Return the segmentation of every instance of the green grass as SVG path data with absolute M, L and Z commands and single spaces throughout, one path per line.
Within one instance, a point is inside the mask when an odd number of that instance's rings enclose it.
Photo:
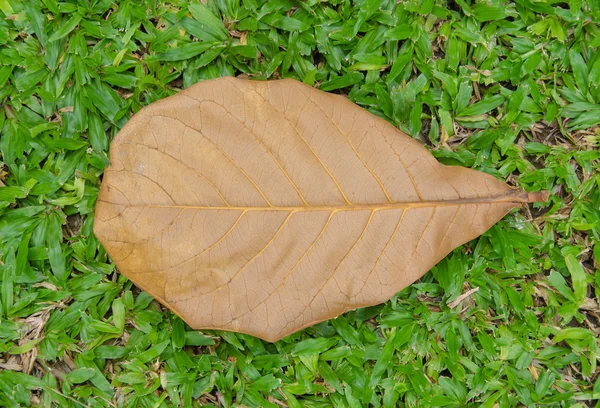
M 255 407 L 466 406 L 502 407 L 519 406 L 600 407 L 599 351 L 600 239 L 600 3 L 596 0 L 454 0 L 339 0 L 330 2 L 281 0 L 213 0 L 204 5 L 196 1 L 0 0 L 0 282 L 0 406 L 110 407 L 241 406 Z M 346 94 L 351 100 L 426 144 L 440 161 L 483 170 L 528 191 L 550 190 L 550 202 L 515 211 L 478 239 L 457 249 L 423 278 L 383 305 L 354 311 L 271 344 L 240 334 L 194 331 L 119 274 L 92 233 L 94 206 L 112 136 L 142 107 L 204 79 L 238 74 L 257 79 L 292 77 L 326 91 Z

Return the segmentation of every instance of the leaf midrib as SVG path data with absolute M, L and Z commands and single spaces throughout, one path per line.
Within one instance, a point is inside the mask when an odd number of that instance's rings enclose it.
M 210 206 L 188 205 L 170 205 L 148 204 L 120 204 L 102 200 L 97 200 L 108 204 L 126 207 L 174 208 L 214 210 L 257 211 L 283 211 L 304 212 L 341 211 L 373 211 L 403 209 L 410 208 L 431 207 L 452 206 L 468 204 L 504 204 L 508 203 L 517 205 L 523 203 L 527 203 L 533 201 L 529 194 L 518 190 L 514 190 L 502 195 L 485 197 L 444 200 L 430 200 L 390 203 L 376 204 L 325 205 L 307 206 Z

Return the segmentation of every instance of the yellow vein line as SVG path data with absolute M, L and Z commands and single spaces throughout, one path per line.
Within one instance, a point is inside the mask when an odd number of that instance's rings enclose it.
M 312 206 L 258 206 L 254 207 L 246 206 L 233 206 L 229 207 L 221 206 L 179 205 L 143 204 L 123 204 L 102 200 L 96 201 L 123 207 L 140 207 L 163 208 L 183 208 L 203 210 L 223 210 L 246 211 L 292 211 L 296 212 L 349 211 L 380 210 L 392 210 L 404 208 L 440 207 L 462 205 L 491 204 L 509 204 L 516 205 L 529 202 L 527 197 L 527 193 L 517 194 L 509 194 L 504 195 L 463 199 L 443 200 L 411 201 L 391 203 L 375 204 L 330 205 Z
M 206 181 L 216 192 L 224 203 L 225 205 L 230 206 L 230 205 L 221 193 L 220 191 L 209 179 L 192 167 L 185 163 L 180 159 L 178 159 L 173 156 L 165 151 L 162 151 L 156 148 L 151 147 L 140 143 L 128 142 L 119 144 L 119 147 L 128 145 L 144 147 L 148 149 L 153 150 L 161 154 L 165 155 L 182 164 L 189 169 Z
M 200 253 L 196 254 L 190 258 L 183 261 L 175 265 L 170 266 L 166 269 L 158 271 L 156 272 L 163 272 L 178 267 L 187 263 L 192 260 L 197 258 L 208 251 L 209 251 L 215 247 L 225 239 L 233 231 L 240 221 L 246 212 L 247 211 L 243 211 L 234 223 L 224 235 L 218 240 L 207 248 L 201 251 Z
M 456 219 L 462 207 L 462 205 L 458 205 L 457 209 L 448 226 L 446 229 L 446 231 L 441 241 L 440 246 L 441 246 L 448 237 L 448 233 L 449 233 L 452 226 L 453 226 Z
M 101 222 L 107 223 L 120 216 L 127 211 L 128 208 L 131 208 L 127 205 L 123 204 L 116 204 L 97 199 L 96 201 L 102 203 L 114 206 L 120 206 L 125 207 L 121 212 L 117 213 L 117 215 L 104 219 L 99 218 L 97 215 L 98 210 L 96 209 L 95 215 L 94 222 L 100 221 Z M 137 207 L 140 208 L 144 208 L 142 207 Z
M 409 179 L 419 199 L 423 200 L 423 198 L 417 186 L 416 182 L 410 172 L 409 168 L 405 163 L 401 156 L 401 153 L 396 152 L 391 143 L 387 139 L 383 133 L 384 132 L 381 132 L 384 139 L 388 144 L 390 148 L 394 153 L 404 168 Z M 404 149 L 402 153 L 404 153 Z
M 158 182 L 143 174 L 135 171 L 132 170 L 134 169 L 128 169 L 130 170 L 123 168 L 125 169 L 117 170 L 111 170 L 107 169 L 105 172 L 119 173 L 124 172 L 131 172 L 131 174 L 134 174 L 148 180 L 149 181 L 154 184 L 164 192 L 170 200 L 171 201 L 175 204 L 175 201 L 169 192 L 161 185 Z
M 311 146 L 302 135 L 296 127 L 285 115 L 280 113 L 280 114 L 290 125 L 303 142 L 308 148 L 324 169 L 338 189 L 347 204 L 351 204 L 340 185 L 336 179 L 324 163 Z M 253 92 L 262 98 L 268 105 L 273 106 L 264 96 L 259 93 L 255 90 L 251 88 L 248 88 Z M 275 112 L 279 113 L 276 109 Z
M 187 128 L 191 129 L 199 134 L 203 137 L 210 143 L 220 152 L 235 166 L 240 170 L 253 185 L 269 206 L 273 206 L 256 183 L 236 162 L 226 153 L 211 139 L 207 136 L 200 130 L 193 127 L 187 124 L 181 120 L 177 118 L 153 113 L 152 116 L 155 117 L 162 117 L 162 118 L 174 120 L 182 124 Z
M 376 260 L 374 265 L 370 271 L 367 275 L 361 288 L 357 293 L 361 293 L 365 286 L 366 286 L 367 282 L 371 275 L 375 270 L 381 259 L 386 252 L 389 246 L 393 240 L 397 233 L 402 223 L 404 217 L 408 209 L 403 210 L 398 222 L 392 234 L 381 252 L 379 256 Z
M 287 223 L 294 213 L 293 210 L 285 219 L 278 229 L 266 245 L 253 257 L 237 271 L 234 275 L 229 278 L 229 282 L 214 289 L 206 293 L 202 293 L 202 297 L 210 294 L 225 286 L 231 282 L 237 276 L 252 262 L 256 259 L 272 244 L 283 229 Z
M 339 132 L 346 138 L 347 142 L 353 151 L 356 156 L 361 162 L 363 165 L 369 172 L 379 185 L 388 201 L 392 203 L 392 201 L 385 187 L 382 182 L 372 169 L 368 166 L 350 140 L 349 135 L 340 128 L 337 122 L 331 117 L 320 107 L 318 103 L 313 100 L 310 96 L 306 94 L 302 88 L 302 86 L 297 86 L 309 101 L 310 100 L 323 114 L 327 118 L 333 123 Z
M 263 140 L 259 138 L 257 134 L 249 127 L 245 123 L 241 121 L 230 111 L 223 106 L 213 101 L 208 100 L 202 101 L 198 100 L 198 99 L 184 93 L 181 94 L 201 104 L 206 102 L 207 103 L 212 103 L 220 107 L 239 123 L 242 127 L 246 129 L 249 133 L 253 135 L 254 139 L 261 143 L 265 150 L 270 156 L 280 169 L 289 182 L 295 190 L 298 195 L 305 205 L 309 205 L 300 191 L 298 187 L 291 178 L 289 174 L 284 168 L 280 161 L 277 159 L 266 145 Z
M 423 239 L 428 228 L 435 217 L 438 208 L 434 207 L 432 214 L 429 219 L 424 228 L 419 239 L 416 244 L 415 249 L 410 259 L 411 260 L 414 258 L 415 254 L 419 253 L 418 252 L 418 248 L 420 244 Z
M 459 198 L 461 197 L 461 194 L 460 193 L 448 179 L 445 174 L 440 174 L 439 170 L 438 172 L 438 167 L 440 166 L 433 166 L 434 168 L 434 170 L 439 177 L 440 175 L 440 179 L 443 179 L 446 183 L 448 185 L 454 190 Z M 474 190 L 470 185 L 468 182 L 464 184 L 466 184 L 470 186 L 472 190 Z
M 427 229 L 435 217 L 436 212 L 438 208 L 434 208 L 434 210 L 427 223 L 415 247 L 415 248 L 410 257 L 404 264 L 402 267 L 402 271 L 404 271 L 406 267 L 407 266 L 411 263 L 415 256 L 418 252 L 418 248 L 427 230 Z M 457 211 L 458 212 L 454 214 L 456 215 L 459 212 Z
M 148 238 L 143 239 L 149 241 L 162 234 L 174 224 L 187 209 L 183 208 L 177 215 L 168 225 L 163 228 L 158 232 L 152 236 Z
M 275 294 L 286 282 L 293 274 L 293 273 L 304 259 L 307 256 L 324 233 L 328 226 L 335 212 L 334 210 L 329 216 L 326 222 L 318 235 L 304 253 L 294 266 L 288 273 L 284 279 L 280 283 L 268 296 L 259 303 L 259 306 L 267 302 L 269 298 Z M 242 314 L 232 318 L 231 320 L 238 319 L 254 311 L 258 306 L 247 311 Z
M 325 287 L 334 277 L 339 269 L 347 258 L 352 252 L 358 244 L 362 239 L 371 223 L 372 219 L 374 215 L 377 210 L 372 210 L 366 224 L 358 238 L 344 256 L 338 265 L 334 270 L 330 276 L 323 284 L 316 294 L 313 297 L 309 303 L 306 307 L 307 308 L 311 306 L 318 295 L 323 291 Z
M 119 192 L 127 201 L 129 206 L 131 203 L 129 199 L 124 193 L 123 191 L 116 187 L 112 184 L 108 183 L 110 184 L 107 184 L 107 188 L 113 188 Z M 105 174 L 111 171 L 112 171 L 109 167 L 105 170 Z M 103 176 L 105 177 L 107 176 Z

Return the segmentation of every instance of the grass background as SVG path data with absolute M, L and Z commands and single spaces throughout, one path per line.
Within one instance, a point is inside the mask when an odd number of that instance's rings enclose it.
M 600 407 L 599 351 L 600 175 L 600 3 L 596 0 L 405 0 L 306 0 L 210 0 L 207 4 L 177 0 L 0 0 L 0 359 L 0 406 L 114 407 L 237 406 L 261 407 L 522 406 Z M 529 191 L 551 190 L 549 203 L 516 210 L 480 238 L 456 250 L 430 272 L 384 305 L 355 311 L 270 344 L 242 334 L 193 331 L 119 274 L 92 233 L 94 208 L 111 138 L 138 109 L 201 80 L 237 74 L 256 79 L 292 77 L 326 91 L 340 93 L 421 141 L 444 163 L 477 168 Z

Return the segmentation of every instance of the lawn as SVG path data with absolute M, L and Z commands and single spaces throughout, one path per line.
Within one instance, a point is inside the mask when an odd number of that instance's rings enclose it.
M 206 2 L 178 0 L 0 0 L 0 407 L 174 407 L 178 406 L 317 407 L 540 406 L 599 407 L 600 259 L 600 4 L 597 0 L 355 0 L 210 0 Z M 383 305 L 356 310 L 270 344 L 247 335 L 216 331 L 194 331 L 119 273 L 92 232 L 95 204 L 111 140 L 137 110 L 195 83 L 220 76 L 239 76 L 257 79 L 295 78 L 324 91 L 342 94 L 366 110 L 385 119 L 425 145 L 440 162 L 482 170 L 527 191 L 549 190 L 550 200 L 513 211 L 481 237 L 455 250 L 426 275 Z

